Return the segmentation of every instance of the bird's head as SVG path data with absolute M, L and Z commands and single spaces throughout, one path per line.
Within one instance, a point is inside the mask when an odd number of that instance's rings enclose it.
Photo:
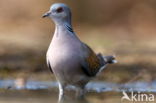
M 51 6 L 49 11 L 45 13 L 42 17 L 44 18 L 47 17 L 51 18 L 54 22 L 56 24 L 60 24 L 67 23 L 71 24 L 71 12 L 70 8 L 66 5 L 62 3 L 56 3 Z

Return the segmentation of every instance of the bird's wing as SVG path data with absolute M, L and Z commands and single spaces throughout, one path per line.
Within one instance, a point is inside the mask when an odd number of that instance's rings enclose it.
M 47 60 L 47 65 L 51 72 L 52 73 L 53 73 L 51 65 L 48 58 L 47 58 L 46 62 Z
M 83 59 L 81 63 L 82 70 L 86 73 L 84 74 L 86 74 L 91 77 L 94 76 L 96 76 L 97 73 L 103 65 L 101 62 L 101 58 L 100 60 L 99 55 L 98 57 L 90 47 L 83 43 L 82 45 L 83 51 L 83 58 L 82 56 Z

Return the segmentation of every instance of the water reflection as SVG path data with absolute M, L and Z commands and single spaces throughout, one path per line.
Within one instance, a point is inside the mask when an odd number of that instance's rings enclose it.
M 116 91 L 119 92 L 124 90 L 127 91 L 141 91 L 145 92 L 148 91 L 152 92 L 156 92 L 156 81 L 154 81 L 149 83 L 147 82 L 137 82 L 124 84 L 120 84 L 105 82 L 91 82 L 87 84 L 86 89 L 87 91 L 91 91 L 99 93 L 104 92 L 112 91 Z M 58 86 L 57 82 L 45 81 L 34 81 L 28 80 L 25 84 L 25 86 L 21 85 L 21 83 L 16 83 L 18 82 L 15 80 L 0 80 L 0 88 L 6 89 L 10 88 L 13 89 L 23 89 L 34 90 L 51 89 L 57 89 L 58 87 Z M 76 89 L 72 86 L 70 86 L 66 89 L 70 90 L 74 90 Z M 20 80 L 19 80 L 18 81 L 22 81 Z M 18 87 L 23 87 L 21 88 Z
M 88 91 L 84 99 L 76 99 L 74 93 L 75 95 L 74 87 L 70 86 L 67 89 L 65 97 L 61 102 L 62 103 L 102 103 L 106 102 L 109 103 L 113 103 L 120 102 L 122 96 L 122 92 L 123 90 L 127 92 L 134 91 L 146 92 L 156 93 L 156 81 L 154 81 L 150 83 L 144 82 L 138 82 L 123 84 L 119 84 L 104 82 L 91 82 L 86 86 L 86 90 Z M 16 81 L 14 80 L 0 80 L 0 103 L 30 103 L 28 102 L 35 103 L 58 103 L 58 86 L 57 82 L 45 81 L 34 81 L 28 80 L 26 83 L 25 88 L 19 88 L 15 86 L 19 83 L 14 82 Z
M 89 101 L 84 98 L 82 99 L 74 99 L 69 97 L 65 99 L 64 99 L 57 103 L 91 103 Z

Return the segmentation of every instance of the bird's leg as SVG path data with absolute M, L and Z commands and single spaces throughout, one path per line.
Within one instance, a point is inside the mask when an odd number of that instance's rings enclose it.
M 85 90 L 84 88 L 78 87 L 76 91 L 76 98 L 79 99 L 83 99 L 84 98 Z
M 64 99 L 64 87 L 66 87 L 59 82 L 58 84 L 59 86 L 59 100 L 58 98 L 59 103 Z

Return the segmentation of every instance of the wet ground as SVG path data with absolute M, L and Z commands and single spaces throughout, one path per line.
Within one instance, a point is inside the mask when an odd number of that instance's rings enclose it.
M 104 82 L 100 82 L 96 81 L 98 82 L 91 82 L 86 86 L 86 90 L 88 91 L 86 94 L 85 99 L 81 100 L 75 100 L 73 96 L 73 91 L 75 88 L 71 86 L 70 86 L 67 88 L 68 94 L 67 100 L 66 98 L 65 103 L 109 103 L 130 103 L 133 101 L 129 101 L 127 100 L 121 101 L 121 99 L 123 96 L 123 91 L 125 91 L 129 96 L 133 92 L 137 94 L 146 94 L 148 97 L 148 94 L 156 95 L 156 81 L 150 82 L 152 83 L 142 82 L 136 82 L 124 84 L 119 84 Z M 33 81 L 31 80 L 27 81 L 25 87 L 20 87 L 16 85 L 15 86 L 16 82 L 15 80 L 0 80 L 0 103 L 45 103 L 57 103 L 58 93 L 57 84 L 58 86 L 57 82 L 45 81 Z M 137 103 L 145 103 L 144 101 L 138 102 L 137 100 Z M 155 103 L 155 101 L 151 102 L 146 102 L 149 103 Z

